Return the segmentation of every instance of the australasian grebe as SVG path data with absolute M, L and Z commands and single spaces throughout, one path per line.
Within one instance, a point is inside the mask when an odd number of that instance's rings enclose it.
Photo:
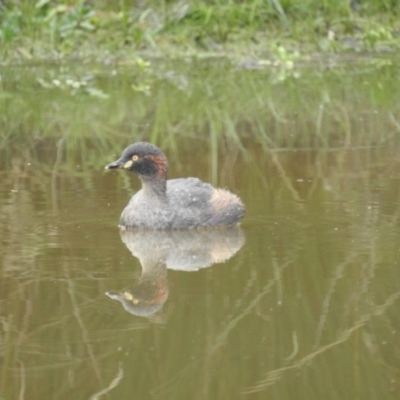
M 157 229 L 186 229 L 208 227 L 228 226 L 236 224 L 243 216 L 246 211 L 240 198 L 226 190 L 215 188 L 211 185 L 193 177 L 167 180 L 168 164 L 166 157 L 158 147 L 146 142 L 138 142 L 127 147 L 118 160 L 108 165 L 106 169 L 122 168 L 136 173 L 142 181 L 142 189 L 133 196 L 121 215 L 120 222 L 121 227 Z

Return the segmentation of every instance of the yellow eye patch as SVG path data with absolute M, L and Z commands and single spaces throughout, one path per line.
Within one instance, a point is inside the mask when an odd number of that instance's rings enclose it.
M 125 299 L 129 300 L 133 300 L 133 298 L 132 294 L 128 292 L 124 292 L 123 294 L 125 298 Z
M 134 162 L 138 161 L 139 157 L 138 155 L 133 155 L 131 158 L 131 160 L 128 160 L 123 166 L 124 169 L 128 169 L 132 166 Z
M 137 305 L 139 302 L 139 300 L 134 298 L 132 294 L 126 291 L 124 292 L 123 293 L 123 294 L 125 298 L 125 299 L 130 301 L 135 305 Z
M 132 166 L 133 162 L 134 161 L 130 160 L 126 162 L 123 167 L 124 169 L 128 169 Z

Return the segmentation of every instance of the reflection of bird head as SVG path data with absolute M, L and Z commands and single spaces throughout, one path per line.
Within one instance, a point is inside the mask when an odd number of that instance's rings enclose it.
M 106 295 L 115 300 L 120 301 L 125 309 L 131 314 L 141 316 L 150 316 L 160 309 L 168 297 L 168 289 L 166 277 L 156 280 L 149 276 L 143 279 L 143 276 L 135 286 L 119 291 L 114 291 L 106 292 Z

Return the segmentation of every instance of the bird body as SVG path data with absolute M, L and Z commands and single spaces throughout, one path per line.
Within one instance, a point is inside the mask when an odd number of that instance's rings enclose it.
M 142 181 L 142 189 L 133 196 L 121 215 L 120 226 L 124 227 L 158 229 L 187 229 L 235 225 L 243 216 L 245 211 L 244 206 L 239 197 L 224 189 L 216 189 L 211 185 L 193 177 L 167 180 L 168 166 L 167 160 L 163 153 L 154 145 L 144 142 L 138 142 L 126 148 L 119 159 L 106 167 L 107 169 L 122 168 L 136 173 Z

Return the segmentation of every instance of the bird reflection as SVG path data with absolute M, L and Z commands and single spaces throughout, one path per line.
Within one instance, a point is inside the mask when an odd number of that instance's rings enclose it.
M 167 269 L 187 271 L 195 271 L 229 259 L 241 248 L 244 242 L 244 237 L 240 228 L 237 226 L 215 230 L 165 231 L 121 230 L 121 238 L 134 257 L 138 258 L 142 267 L 142 275 L 134 285 L 119 291 L 110 291 L 105 293 L 111 298 L 121 302 L 126 311 L 132 314 L 140 316 L 150 316 L 160 309 L 168 297 Z

